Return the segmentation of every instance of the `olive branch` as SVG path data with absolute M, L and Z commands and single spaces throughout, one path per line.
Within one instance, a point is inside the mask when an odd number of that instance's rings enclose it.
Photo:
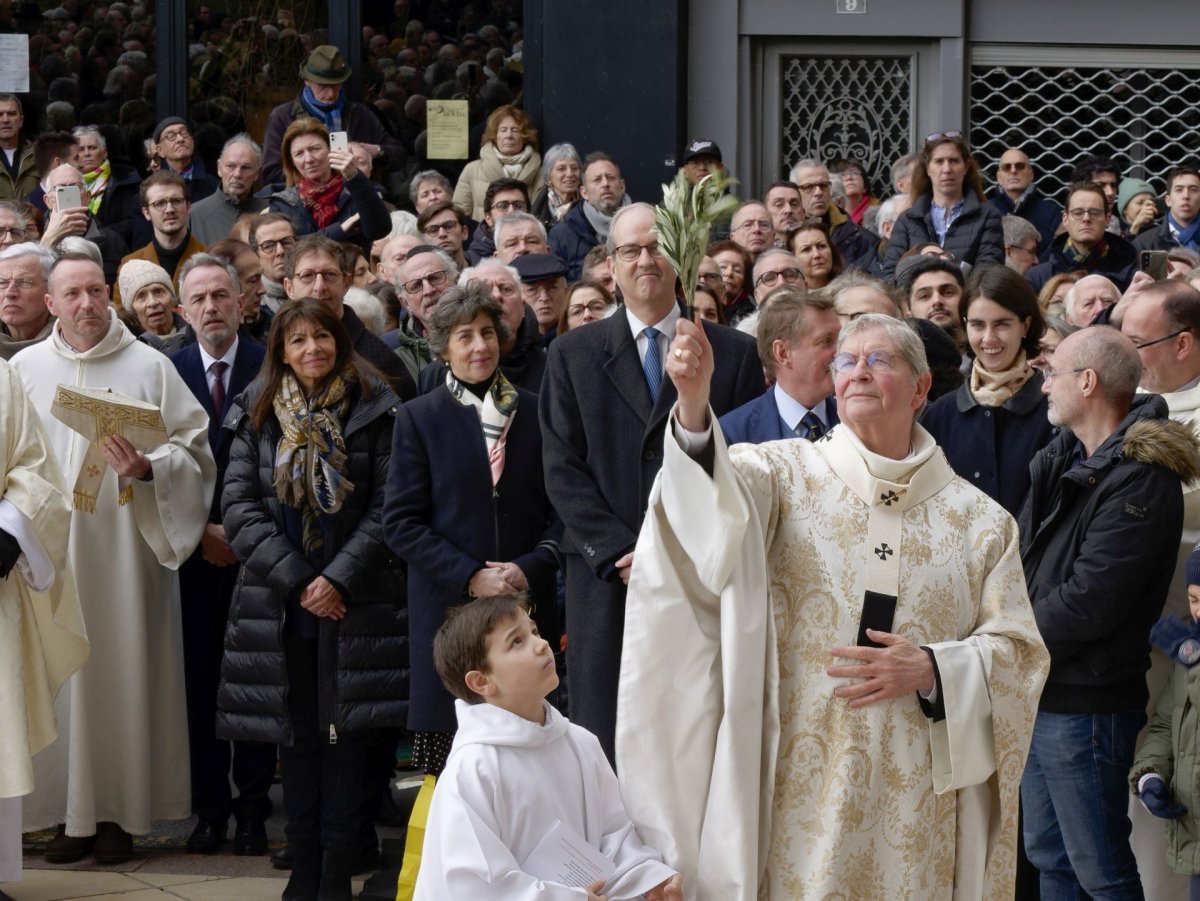
M 712 227 L 715 223 L 732 215 L 741 202 L 725 190 L 737 182 L 722 171 L 712 172 L 693 187 L 684 169 L 680 168 L 673 182 L 663 186 L 663 204 L 655 207 L 655 231 L 659 238 L 660 250 L 674 268 L 682 282 L 688 319 L 694 319 L 694 298 L 700 264 L 706 252 Z

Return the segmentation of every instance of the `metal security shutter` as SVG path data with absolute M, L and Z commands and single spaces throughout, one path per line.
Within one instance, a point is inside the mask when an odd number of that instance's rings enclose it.
M 1038 188 L 1059 201 L 1076 161 L 1090 153 L 1112 156 L 1123 169 L 1122 175 L 1147 179 L 1160 192 L 1165 189 L 1164 174 L 1172 167 L 1200 156 L 1200 52 L 1042 46 L 975 45 L 971 49 L 970 116 L 971 145 L 989 183 L 994 182 L 998 158 L 1008 146 L 1023 147 L 1035 163 Z

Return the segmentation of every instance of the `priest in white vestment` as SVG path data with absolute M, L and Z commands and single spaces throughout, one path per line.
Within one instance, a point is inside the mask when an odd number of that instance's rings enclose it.
M 681 872 L 691 899 L 1011 899 L 1014 890 L 1019 785 L 1048 661 L 1025 590 L 1015 522 L 1002 508 L 953 473 L 933 439 L 914 422 L 931 384 L 922 343 L 900 320 L 866 314 L 843 329 L 833 367 L 840 425 L 818 442 L 788 440 L 728 449 L 706 403 L 712 355 L 701 331 L 682 321 L 666 366 L 680 393 L 661 471 L 636 550 L 626 617 L 618 713 L 617 764 L 626 803 L 643 838 Z
M 178 819 L 190 816 L 188 745 L 177 569 L 199 542 L 207 517 L 215 480 L 215 465 L 208 446 L 208 417 L 167 358 L 133 338 L 108 303 L 101 268 L 84 256 L 67 254 L 54 263 L 46 302 L 58 319 L 50 338 L 17 354 L 12 361 L 43 420 L 67 482 L 76 492 L 67 553 L 77 582 L 91 648 L 90 659 L 61 692 L 56 705 L 61 739 L 34 758 L 36 789 L 25 801 L 25 827 L 32 830 L 65 823 L 65 831 L 47 848 L 47 859 L 78 859 L 94 851 L 98 863 L 115 863 L 131 854 L 130 834 L 148 834 L 153 819 Z M 142 453 L 118 434 L 102 439 L 103 462 L 85 461 L 90 439 L 50 415 L 58 385 L 111 389 L 160 408 L 167 441 Z
M 22 851 L 21 797 L 34 789 L 32 755 L 51 743 L 56 735 L 53 700 L 66 678 L 86 660 L 88 648 L 79 601 L 66 566 L 70 505 L 64 480 L 39 417 L 30 405 L 20 380 L 8 363 L 0 362 L 0 571 L 0 734 L 0 884 L 20 879 Z

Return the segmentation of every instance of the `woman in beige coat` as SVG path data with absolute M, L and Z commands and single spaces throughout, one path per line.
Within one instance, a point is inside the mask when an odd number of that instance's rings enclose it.
M 498 108 L 489 116 L 483 136 L 479 159 L 468 163 L 461 175 L 453 195 L 453 204 L 471 219 L 483 220 L 485 212 L 483 206 L 488 184 L 500 178 L 516 178 L 528 185 L 530 198 L 537 196 L 544 186 L 540 155 L 537 149 L 537 131 L 529 117 L 522 111 L 506 104 Z

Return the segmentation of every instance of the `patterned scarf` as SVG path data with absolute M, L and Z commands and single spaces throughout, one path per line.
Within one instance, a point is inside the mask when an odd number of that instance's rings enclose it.
M 970 390 L 976 401 L 983 406 L 996 407 L 1000 406 L 1016 395 L 1034 374 L 1034 370 L 1027 362 L 1024 350 L 1018 353 L 1011 368 L 997 372 L 986 371 L 977 358 L 973 363 L 970 376 Z
M 1072 240 L 1068 238 L 1063 249 L 1063 256 L 1078 268 L 1088 270 L 1095 270 L 1108 253 L 1108 244 L 1106 239 L 1102 238 L 1089 250 L 1078 248 L 1073 244 Z
M 479 414 L 494 487 L 498 484 L 504 468 L 506 437 L 518 406 L 518 392 L 498 369 L 484 398 L 480 398 L 457 380 L 452 372 L 448 371 L 446 385 L 452 396 L 463 405 L 475 407 Z
M 329 132 L 342 130 L 342 126 L 345 103 L 345 91 L 339 92 L 338 99 L 332 104 L 323 104 L 318 101 L 310 88 L 306 84 L 301 95 L 301 104 L 310 115 L 323 123 Z
M 345 475 L 346 457 L 342 423 L 350 405 L 344 376 L 334 377 L 321 395 L 309 402 L 294 375 L 288 371 L 273 402 L 273 409 L 283 431 L 276 453 L 274 481 L 276 495 L 280 502 L 300 511 L 303 525 L 303 550 L 310 559 L 316 559 L 324 541 L 318 515 L 337 513 L 354 485 Z
M 1178 243 L 1182 246 L 1193 251 L 1200 252 L 1200 216 L 1193 220 L 1189 226 L 1182 226 L 1174 219 L 1169 211 L 1167 217 L 1169 229 L 1174 235 Z
M 111 177 L 111 163 L 106 159 L 98 168 L 84 173 L 85 184 L 90 194 L 89 211 L 94 215 L 98 213 L 103 198 L 103 194 Z
M 547 185 L 546 192 L 548 210 L 552 218 L 556 221 L 561 221 L 574 202 L 573 200 L 564 200 L 552 186 Z
M 335 175 L 323 186 L 303 178 L 298 181 L 297 188 L 303 203 L 311 212 L 318 229 L 323 229 L 337 219 L 338 203 L 345 184 L 340 175 Z

